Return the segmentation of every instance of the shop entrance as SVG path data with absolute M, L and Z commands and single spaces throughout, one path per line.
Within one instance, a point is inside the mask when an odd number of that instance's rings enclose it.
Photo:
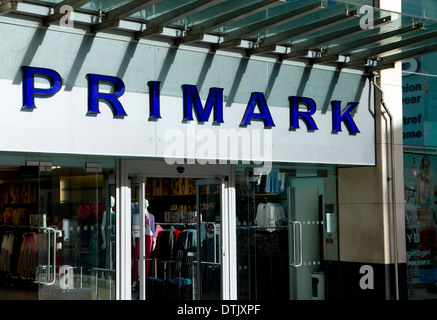
M 148 300 L 224 300 L 229 287 L 224 285 L 224 279 L 229 277 L 224 266 L 225 249 L 227 245 L 226 233 L 227 215 L 227 180 L 225 176 L 201 175 L 198 170 L 196 175 L 173 173 L 174 168 L 169 167 L 153 174 L 129 174 L 131 230 L 131 299 Z
M 327 191 L 325 187 L 334 187 L 324 177 L 319 177 L 309 174 L 298 177 L 290 177 L 289 186 L 287 190 L 288 196 L 288 227 L 289 249 L 289 298 L 293 300 L 312 300 L 310 299 L 322 300 L 326 299 L 325 258 L 325 250 L 334 245 L 334 238 L 332 226 L 333 221 L 336 217 L 334 210 L 334 204 L 324 203 Z M 329 220 L 329 229 L 327 231 L 325 223 Z
M 82 300 L 105 299 L 115 299 L 115 237 L 111 233 L 115 227 L 114 203 L 110 200 L 115 198 L 114 166 L 109 169 L 103 168 L 101 163 L 90 163 L 69 159 L 68 164 L 62 161 L 27 161 L 19 165 L 0 165 L 0 208 L 1 218 L 0 289 L 1 299 L 28 300 L 37 300 L 78 299 Z
M 337 218 L 336 189 L 336 174 L 335 170 L 274 166 L 270 172 L 263 172 L 253 168 L 240 166 L 236 169 L 237 211 L 237 256 L 238 298 L 254 300 L 325 300 L 331 294 L 327 285 L 327 267 L 330 261 L 338 261 L 338 235 L 336 225 Z

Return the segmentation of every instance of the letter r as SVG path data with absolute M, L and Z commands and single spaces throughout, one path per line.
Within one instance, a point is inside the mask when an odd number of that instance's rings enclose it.
M 57 93 L 61 89 L 62 85 L 62 79 L 60 75 L 55 71 L 50 69 L 30 67 L 28 66 L 22 66 L 23 76 L 23 108 L 36 109 L 35 101 L 35 97 L 43 98 L 46 97 L 50 97 Z M 35 76 L 47 79 L 50 84 L 50 88 L 35 88 Z
M 122 80 L 116 77 L 104 76 L 105 75 L 87 74 L 88 82 L 88 114 L 96 114 L 100 113 L 99 106 L 99 101 L 102 100 L 109 105 L 113 113 L 114 117 L 122 117 L 127 115 L 122 105 L 118 99 L 124 94 L 125 90 L 125 86 Z M 112 85 L 114 88 L 114 92 L 110 93 L 103 93 L 99 91 L 99 86 L 101 82 L 105 82 Z
M 307 127 L 308 130 L 319 130 L 312 116 L 316 111 L 316 104 L 314 100 L 310 98 L 290 96 L 289 98 L 290 104 L 290 129 L 292 130 L 300 128 L 299 123 L 299 119 L 303 121 Z M 299 105 L 301 102 L 307 106 L 307 111 L 305 112 L 299 111 Z

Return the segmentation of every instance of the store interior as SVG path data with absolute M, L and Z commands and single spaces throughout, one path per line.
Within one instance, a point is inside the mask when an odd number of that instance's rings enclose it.
M 115 297 L 114 272 L 108 272 L 103 276 L 98 270 L 109 270 L 114 267 L 115 253 L 110 251 L 110 246 L 102 245 L 110 238 L 103 232 L 111 227 L 104 220 L 113 223 L 114 214 L 106 215 L 106 183 L 108 176 L 104 174 L 89 173 L 82 167 L 48 167 L 43 170 L 37 166 L 0 166 L 0 238 L 1 242 L 0 261 L 0 298 L 16 300 L 51 299 L 57 298 L 108 299 Z M 65 282 L 63 286 L 69 290 L 59 290 L 59 282 L 63 280 L 63 270 L 70 270 L 74 276 L 69 283 Z M 46 226 L 56 231 L 55 235 L 46 230 Z M 46 286 L 53 281 L 58 286 Z M 108 285 L 112 290 L 107 291 Z
M 152 223 L 151 231 L 146 231 L 145 249 L 146 295 L 146 300 L 192 300 L 203 299 L 214 297 L 220 299 L 220 272 L 221 268 L 219 247 L 221 239 L 220 226 L 220 189 L 213 185 L 198 187 L 199 199 L 196 198 L 196 182 L 203 179 L 187 178 L 167 178 L 153 177 L 145 179 L 145 196 L 147 204 L 146 217 L 146 229 L 148 229 L 148 223 Z M 132 215 L 132 232 L 133 236 L 132 247 L 132 299 L 139 299 L 139 285 L 138 262 L 139 257 L 138 184 L 131 187 Z M 201 208 L 197 211 L 197 200 Z M 200 256 L 201 264 L 197 263 Z

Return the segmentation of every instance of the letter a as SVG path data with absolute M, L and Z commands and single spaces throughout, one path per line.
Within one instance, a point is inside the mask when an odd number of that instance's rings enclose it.
M 368 265 L 363 265 L 360 269 L 360 274 L 364 274 L 364 276 L 362 276 L 359 282 L 360 288 L 363 290 L 370 289 L 374 289 L 374 272 L 372 267 Z
M 372 7 L 368 5 L 363 5 L 359 10 L 359 14 L 364 14 L 360 19 L 360 27 L 365 30 L 366 29 L 374 29 L 374 14 L 373 7 Z
M 264 122 L 264 127 L 274 127 L 275 125 L 271 115 L 265 98 L 263 93 L 257 92 L 253 92 L 248 103 L 245 113 L 241 122 L 240 126 L 250 125 L 252 119 L 261 120 Z M 254 113 L 255 107 L 258 106 L 260 113 Z

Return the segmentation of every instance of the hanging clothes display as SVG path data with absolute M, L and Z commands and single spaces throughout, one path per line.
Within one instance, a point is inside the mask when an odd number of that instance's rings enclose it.
M 38 233 L 29 231 L 27 228 L 20 228 L 8 227 L 2 230 L 2 238 L 0 254 L 0 271 L 2 271 L 4 276 L 13 276 L 31 280 L 35 278 L 36 271 L 38 264 Z
M 267 178 L 265 190 L 266 193 L 280 193 L 284 191 L 285 189 L 285 173 L 270 172 L 267 176 Z
M 276 227 L 285 225 L 288 222 L 285 216 L 284 209 L 281 204 L 275 203 L 269 203 L 271 202 L 263 203 L 258 204 L 257 210 L 257 214 L 255 219 L 255 223 L 259 226 L 264 227 L 269 227 L 265 230 L 274 231 Z
M 267 173 L 263 172 L 258 172 L 256 180 L 256 185 L 255 192 L 259 194 L 260 193 L 281 193 L 285 191 L 286 177 L 285 173 L 271 172 Z
M 7 272 L 9 275 L 11 272 L 11 259 L 13 250 L 14 240 L 15 236 L 13 232 L 7 232 L 3 235 L 2 244 L 1 242 L 0 263 L 0 270 L 3 271 Z
M 17 273 L 22 277 L 27 278 L 31 277 L 32 279 L 35 275 L 35 271 L 38 265 L 38 234 L 31 232 L 23 234 L 23 241 L 21 246 L 19 259 L 18 262 Z

